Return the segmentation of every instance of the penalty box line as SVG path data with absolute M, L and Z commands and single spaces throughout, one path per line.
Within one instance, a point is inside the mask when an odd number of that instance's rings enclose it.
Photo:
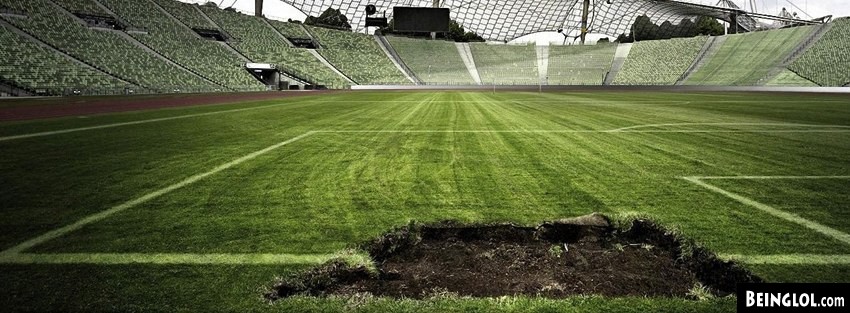
M 69 225 L 47 232 L 42 235 L 28 240 L 4 251 L 0 252 L 0 262 L 7 260 L 13 260 L 22 257 L 22 252 L 26 250 L 74 231 L 82 228 L 87 225 L 103 220 L 115 214 L 137 206 L 169 193 L 176 190 L 195 183 L 203 179 L 220 172 L 253 159 L 260 156 L 315 134 L 313 130 L 301 135 L 278 143 L 257 151 L 253 152 L 231 161 L 218 166 L 209 171 L 189 177 L 179 182 L 120 204 L 103 211 L 85 217 Z
M 748 179 L 760 179 L 764 180 L 771 179 L 850 179 L 850 176 L 734 176 L 730 177 L 718 176 L 692 176 L 681 178 L 704 188 L 732 199 L 738 202 L 757 209 L 774 216 L 810 229 L 844 243 L 850 245 L 850 235 L 841 231 L 819 223 L 804 218 L 798 215 L 783 211 L 770 206 L 710 184 L 704 181 L 715 179 L 737 179 L 741 180 Z

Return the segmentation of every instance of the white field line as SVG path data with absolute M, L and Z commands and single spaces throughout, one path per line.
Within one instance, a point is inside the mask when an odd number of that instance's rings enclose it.
M 708 134 L 715 133 L 846 133 L 850 132 L 850 128 L 846 129 L 828 129 L 794 130 L 647 130 L 643 131 L 639 130 L 631 131 L 601 131 L 607 133 L 710 133 Z
M 321 264 L 338 256 L 334 254 L 185 254 L 163 253 L 75 253 L 41 254 L 20 253 L 0 256 L 0 264 L 101 264 L 105 265 L 128 264 L 178 264 L 201 265 L 276 265 L 299 264 Z
M 311 131 L 246 155 L 234 160 L 218 166 L 209 171 L 189 177 L 182 181 L 147 194 L 135 199 L 123 203 L 101 212 L 93 214 L 81 219 L 74 223 L 48 232 L 42 235 L 26 241 L 0 253 L 0 258 L 7 258 L 10 256 L 18 255 L 28 249 L 66 234 L 79 229 L 89 224 L 97 222 L 122 211 L 132 208 L 173 191 L 194 183 L 212 175 L 255 158 L 262 155 L 307 137 L 315 133 Z
M 651 124 L 639 125 L 607 130 L 324 130 L 315 132 L 330 133 L 461 133 L 843 133 L 850 132 L 850 126 L 834 125 L 775 124 L 745 123 L 680 123 L 676 124 Z M 229 113 L 261 109 L 283 105 L 284 103 L 271 105 L 185 115 L 117 123 L 33 133 L 0 137 L 0 142 L 22 139 L 55 135 L 77 132 L 143 124 Z M 684 125 L 731 125 L 807 127 L 831 128 L 833 129 L 773 130 L 633 130 L 643 128 L 670 126 L 681 126 Z
M 588 99 L 565 99 L 561 100 L 540 98 L 542 99 L 491 99 L 494 101 L 502 101 L 540 103 L 561 103 L 565 105 L 574 105 L 597 104 L 601 101 Z M 689 104 L 696 101 L 690 100 L 661 100 L 639 99 L 633 100 L 601 100 L 607 102 L 619 101 L 621 103 L 610 103 L 606 105 L 614 106 L 634 104 Z M 335 100 L 323 102 L 326 103 L 416 103 L 420 100 Z M 698 102 L 709 103 L 765 103 L 765 101 L 755 100 L 708 100 Z M 480 100 L 436 100 L 431 103 L 480 103 Z M 845 100 L 820 100 L 816 102 L 833 103 L 845 103 Z M 770 103 L 798 103 L 801 101 L 791 100 L 786 101 L 770 101 Z
M 213 115 L 240 112 L 245 111 L 262 109 L 284 105 L 290 103 L 280 103 L 276 104 L 246 108 L 235 109 L 218 111 L 183 115 L 159 118 L 141 120 L 84 127 L 66 129 L 25 134 L 0 137 L 0 142 L 13 140 L 47 136 L 70 133 L 84 131 L 110 128 L 135 125 L 158 122 L 183 119 Z
M 842 242 L 846 244 L 850 245 L 850 235 L 841 231 L 801 217 L 797 215 L 780 210 L 740 195 L 727 191 L 723 189 L 707 183 L 696 177 L 682 177 L 684 179 L 709 190 L 720 194 L 744 204 L 755 208 L 774 216 L 800 225 Z
M 850 128 L 846 129 L 831 129 L 789 130 L 642 130 L 627 130 L 623 131 L 615 130 L 317 130 L 316 133 L 580 133 L 616 133 L 620 134 L 631 133 L 850 133 Z
M 637 125 L 626 127 L 610 130 L 610 132 L 620 132 L 644 128 L 664 127 L 673 126 L 768 126 L 791 127 L 827 128 L 835 128 L 850 129 L 850 126 L 842 125 L 829 125 L 807 124 L 785 123 L 741 123 L 719 122 L 717 123 L 670 123 Z
M 4 255 L 0 256 L 0 264 L 87 264 L 110 265 L 143 264 L 178 265 L 284 265 L 307 264 L 320 264 L 340 256 L 336 254 L 201 254 L 179 253 L 74 253 L 40 254 L 21 253 L 21 254 Z M 785 255 L 745 255 L 725 254 L 718 258 L 749 264 L 792 265 L 850 265 L 850 255 L 789 254 Z
M 824 179 L 850 179 L 850 176 L 692 176 L 691 178 L 702 180 L 780 180 L 809 179 L 813 180 Z
M 827 255 L 805 254 L 790 254 L 786 255 L 719 255 L 720 259 L 731 260 L 743 263 L 750 264 L 786 265 L 850 265 L 850 255 Z
M 317 130 L 316 133 L 600 133 L 605 131 L 591 130 Z

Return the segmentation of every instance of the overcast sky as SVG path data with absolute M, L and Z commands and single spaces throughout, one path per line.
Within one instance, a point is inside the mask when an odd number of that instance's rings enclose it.
M 796 12 L 803 18 L 811 17 L 815 18 L 830 15 L 837 17 L 850 16 L 850 0 L 754 0 L 758 13 L 777 15 L 783 7 L 787 8 L 792 12 Z M 264 13 L 267 17 L 282 20 L 290 19 L 303 20 L 306 16 L 298 10 L 279 0 L 264 0 Z M 223 7 L 231 6 L 241 11 L 248 12 L 254 12 L 254 0 L 213 0 Z M 562 35 L 555 33 L 529 35 L 517 41 L 535 41 L 542 42 L 563 40 Z M 717 4 L 718 0 L 685 0 L 683 1 L 712 5 Z M 738 5 L 748 10 L 750 9 L 749 0 L 735 0 Z M 204 3 L 209 0 L 178 0 L 183 2 L 196 3 Z M 789 1 L 801 9 L 803 11 L 793 8 Z

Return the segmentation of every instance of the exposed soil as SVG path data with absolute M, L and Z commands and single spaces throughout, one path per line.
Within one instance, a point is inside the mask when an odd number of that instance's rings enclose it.
M 371 271 L 364 266 L 351 267 L 340 261 L 335 261 L 280 281 L 266 297 L 273 300 L 299 294 L 318 296 L 370 293 L 374 295 L 399 298 L 426 298 L 438 294 L 455 294 L 459 296 L 492 297 L 511 295 L 527 295 L 561 298 L 577 295 L 687 297 L 698 282 L 716 296 L 734 293 L 736 282 L 761 282 L 759 278 L 733 263 L 721 261 L 712 253 L 687 243 L 649 221 L 637 220 L 627 229 L 614 229 L 603 216 L 594 215 L 575 219 L 543 224 L 537 227 L 523 227 L 512 225 L 461 225 L 448 222 L 426 226 L 408 226 L 388 233 L 362 246 L 376 263 L 377 271 Z
M 55 97 L 19 99 L 13 98 L 3 100 L 4 106 L 0 106 L 0 121 L 28 120 L 72 116 L 81 116 L 172 107 L 233 103 L 240 102 L 312 95 L 334 91 L 324 91 L 294 92 L 259 92 L 192 94 L 116 96 L 94 97 Z

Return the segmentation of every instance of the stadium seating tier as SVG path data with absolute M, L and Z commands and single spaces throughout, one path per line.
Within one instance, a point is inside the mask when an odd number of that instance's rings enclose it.
M 152 0 L 157 4 L 183 23 L 191 28 L 214 29 L 216 28 L 195 8 L 196 4 L 190 4 L 172 0 Z
M 785 69 L 786 70 L 781 71 L 777 76 L 769 80 L 766 84 L 768 86 L 795 87 L 818 87 L 819 85 L 809 80 L 804 78 L 789 70 Z
M 815 82 L 822 86 L 846 86 L 850 81 L 850 18 L 842 18 L 833 22 L 830 30 L 817 42 L 806 51 L 796 60 L 788 68 L 803 77 Z
M 335 30 L 319 27 L 305 26 L 319 42 L 322 47 L 319 51 L 328 61 L 359 84 L 412 84 L 382 50 L 374 38 L 370 35 L 360 34 L 342 30 Z
M 579 45 L 559 46 L 550 46 L 549 56 L 548 83 L 554 85 L 602 85 L 606 74 L 610 71 L 617 44 L 600 44 L 584 46 Z
M 684 84 L 693 85 L 755 86 L 763 85 L 767 75 L 783 61 L 799 43 L 812 33 L 813 27 L 808 26 L 776 30 L 729 35 L 716 52 L 703 66 L 689 76 Z
M 96 93 L 131 89 L 140 92 L 208 92 L 230 90 L 253 91 L 267 88 L 244 68 L 246 62 L 277 64 L 283 72 L 306 81 L 334 88 L 348 88 L 353 80 L 357 84 L 413 84 L 387 55 L 373 36 L 354 32 L 265 19 L 208 4 L 200 5 L 170 0 L 0 0 L 0 6 L 9 10 L 0 17 L 6 24 L 0 25 L 0 58 L 0 78 L 6 83 L 30 90 L 41 89 L 53 94 L 62 94 L 74 89 L 83 89 Z M 725 36 L 701 55 L 709 37 L 684 38 L 636 42 L 613 81 L 614 85 L 670 85 L 681 83 L 691 85 L 848 86 L 850 78 L 850 17 L 834 20 L 822 33 L 816 25 Z M 601 85 L 610 70 L 617 44 L 603 44 L 592 46 L 551 46 L 539 52 L 548 55 L 548 66 L 541 75 L 534 45 L 471 43 L 469 48 L 483 84 L 534 85 L 543 82 L 552 85 Z M 387 40 L 408 68 L 426 84 L 476 84 L 454 42 L 389 36 Z M 129 26 L 127 30 L 105 29 L 103 24 L 89 25 L 75 13 L 112 16 Z M 315 38 L 319 58 L 305 48 L 295 48 L 287 38 Z M 219 30 L 229 38 L 225 43 L 202 38 L 191 28 Z M 789 65 L 784 63 L 792 54 L 798 57 Z M 684 76 L 693 65 L 696 70 Z M 45 49 L 40 41 L 54 49 Z
M 538 73 L 537 56 L 534 45 L 510 45 L 478 43 L 471 43 L 470 47 L 483 84 L 518 85 L 536 85 L 540 82 Z
M 214 91 L 222 88 L 194 76 L 182 69 L 165 62 L 125 39 L 116 31 L 88 28 L 83 22 L 70 15 L 48 0 L 0 0 L 3 5 L 26 14 L 27 18 L 4 18 L 9 22 L 31 35 L 64 52 L 86 63 L 122 79 L 148 89 L 164 92 L 179 91 Z
M 233 52 L 214 41 L 203 39 L 193 31 L 166 14 L 150 0 L 99 0 L 110 9 L 132 25 L 146 29 L 148 33 L 131 33 L 130 35 L 171 60 L 212 81 L 231 89 L 243 91 L 257 91 L 266 89 L 261 82 L 254 78 L 244 67 L 246 62 Z
M 230 44 L 255 63 L 262 63 L 275 64 L 282 70 L 295 76 L 310 80 L 310 82 L 327 86 L 331 88 L 347 88 L 349 85 L 346 80 L 323 64 L 305 49 L 291 47 L 277 32 L 260 18 L 229 10 L 222 10 L 215 7 L 203 6 L 202 11 L 233 37 Z
M 99 6 L 97 4 L 94 0 L 62 0 L 54 2 L 73 13 L 80 13 L 98 15 L 107 16 L 109 14 Z
M 126 87 L 133 88 L 138 87 L 123 82 L 111 76 L 84 66 L 48 49 L 13 31 L 0 25 L 0 59 L 9 60 L 14 58 L 15 62 L 0 64 L 0 78 L 7 81 L 11 81 L 31 91 L 42 90 L 49 94 L 55 95 L 70 94 L 75 90 L 84 92 L 88 89 L 99 89 L 115 91 L 119 91 Z
M 409 68 L 423 81 L 429 84 L 447 84 L 451 85 L 462 84 L 470 85 L 475 83 L 462 59 L 454 42 L 416 39 L 392 36 L 386 37 L 398 54 Z
M 614 80 L 615 85 L 674 85 L 693 63 L 704 45 L 708 37 L 695 37 L 693 38 L 680 38 L 665 40 L 642 41 L 635 43 L 622 69 Z

